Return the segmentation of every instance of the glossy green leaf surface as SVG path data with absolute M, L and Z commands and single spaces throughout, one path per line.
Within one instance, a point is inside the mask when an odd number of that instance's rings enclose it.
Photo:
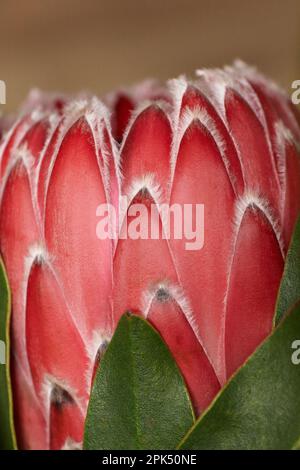
M 296 448 L 300 441 L 300 347 L 296 348 L 296 341 L 300 340 L 300 307 L 298 304 L 294 309 L 239 370 L 221 392 L 203 416 L 198 420 L 179 445 L 180 449 L 272 449 L 289 449 Z
M 284 271 L 279 291 L 276 307 L 276 311 L 274 319 L 274 323 L 277 324 L 283 317 L 286 312 L 288 312 L 291 307 L 300 300 L 300 216 L 296 224 L 294 232 L 287 255 L 285 263 Z
M 12 401 L 9 368 L 9 326 L 11 310 L 11 306 L 10 293 L 4 266 L 0 259 L 0 449 L 4 449 L 8 450 L 16 448 L 16 442 L 13 421 Z
M 190 400 L 184 382 L 175 362 L 163 340 L 150 324 L 140 317 L 133 315 L 125 314 L 120 321 L 114 335 L 97 372 L 91 396 L 85 428 L 84 448 L 89 449 L 174 449 L 194 422 L 194 416 Z

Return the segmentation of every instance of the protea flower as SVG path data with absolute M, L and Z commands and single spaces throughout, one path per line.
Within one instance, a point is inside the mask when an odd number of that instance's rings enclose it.
M 284 93 L 268 80 L 242 64 L 222 70 L 200 70 L 194 82 L 182 77 L 163 86 L 150 82 L 108 96 L 103 101 L 87 96 L 71 98 L 59 96 L 32 95 L 20 116 L 2 138 L 1 157 L 0 246 L 12 294 L 12 375 L 15 421 L 19 447 L 34 449 L 76 448 L 81 446 L 85 418 L 93 377 L 122 314 L 129 310 L 145 317 L 157 329 L 173 355 L 188 386 L 197 415 L 201 414 L 230 377 L 271 331 L 276 299 L 288 246 L 299 209 L 300 197 L 300 170 L 296 142 L 300 141 L 300 130 L 296 115 Z M 124 229 L 124 220 L 132 218 L 131 208 L 134 203 L 142 204 L 148 217 L 151 205 L 157 209 L 156 223 L 160 233 L 164 231 L 164 220 L 160 209 L 163 204 L 204 204 L 204 243 L 200 250 L 188 250 L 184 239 L 160 237 L 133 239 L 119 236 Z M 119 226 L 112 223 L 106 240 L 97 238 L 97 208 L 102 204 L 110 204 L 121 217 Z M 121 196 L 127 196 L 127 206 L 120 209 Z

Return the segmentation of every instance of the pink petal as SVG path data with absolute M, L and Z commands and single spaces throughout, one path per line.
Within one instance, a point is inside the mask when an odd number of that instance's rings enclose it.
M 269 95 L 264 92 L 264 88 L 258 84 L 252 83 L 251 84 L 257 95 L 263 109 L 267 124 L 270 135 L 271 142 L 273 151 L 273 158 L 275 162 L 278 174 L 279 174 L 280 170 L 280 163 L 279 156 L 277 150 L 277 142 L 276 125 L 280 118 L 275 107 L 273 102 Z
M 29 151 L 34 159 L 34 166 L 38 165 L 40 154 L 45 144 L 47 138 L 49 127 L 49 121 L 46 119 L 39 121 L 32 126 L 27 132 L 20 143 L 20 145 L 26 144 Z
M 153 284 L 165 280 L 177 283 L 177 276 L 169 249 L 167 241 L 162 238 L 162 224 L 160 218 L 156 221 L 156 217 L 153 217 L 153 229 L 159 233 L 159 239 L 133 239 L 129 237 L 126 239 L 119 238 L 114 259 L 114 288 L 113 292 L 114 308 L 114 325 L 116 325 L 121 315 L 128 310 L 135 311 L 143 311 L 143 301 L 145 293 L 151 288 Z M 129 209 L 135 204 L 143 204 L 145 208 L 145 214 L 141 217 L 142 225 L 151 219 L 151 205 L 154 209 L 154 213 L 158 216 L 158 210 L 154 201 L 149 193 L 145 190 L 141 190 L 133 200 Z M 121 233 L 122 238 L 126 235 L 125 225 L 123 225 Z M 128 227 L 135 218 L 128 216 Z
M 197 415 L 201 414 L 207 407 L 220 389 L 220 385 L 213 368 L 208 359 L 201 345 L 194 332 L 188 317 L 182 310 L 176 301 L 168 296 L 168 292 L 159 289 L 148 313 L 147 318 L 159 332 L 167 344 L 181 371 L 188 386 Z
M 75 324 L 61 291 L 52 271 L 44 261 L 37 259 L 32 266 L 28 280 L 26 312 L 26 339 L 27 351 L 34 384 L 37 392 L 42 399 L 48 384 L 54 382 L 66 384 L 81 397 L 86 397 L 87 390 L 85 373 L 88 365 L 88 360 L 84 344 Z
M 26 116 L 19 120 L 16 124 L 10 135 L 2 152 L 0 164 L 1 168 L 0 176 L 3 177 L 8 167 L 13 151 L 18 145 L 25 133 L 28 129 L 32 123 L 30 116 Z
M 229 88 L 226 93 L 225 103 L 228 122 L 234 140 L 240 151 L 240 155 L 245 181 L 246 188 L 250 191 L 260 194 L 266 195 L 268 200 L 279 217 L 280 209 L 280 186 L 276 166 L 267 144 L 265 132 L 260 122 L 250 107 L 239 94 Z
M 54 264 L 62 281 L 65 295 L 83 335 L 88 337 L 92 336 L 94 330 L 99 328 L 105 332 L 111 328 L 111 309 L 110 300 L 112 284 L 112 244 L 110 239 L 100 240 L 97 236 L 96 231 L 98 222 L 96 211 L 100 204 L 106 204 L 106 196 L 96 156 L 92 133 L 86 122 L 83 118 L 74 124 L 65 136 L 56 159 L 49 184 L 45 213 L 45 235 L 48 248 L 50 252 L 54 257 Z
M 280 248 L 273 229 L 263 212 L 254 206 L 249 206 L 243 215 L 235 243 L 234 254 L 230 272 L 228 290 L 226 302 L 225 347 L 227 377 L 231 376 L 234 371 L 239 367 L 271 331 L 277 294 L 283 270 L 283 260 Z
M 218 148 L 212 137 L 198 121 L 194 121 L 187 130 L 181 142 L 176 166 L 171 198 L 171 204 L 180 203 L 182 208 L 184 204 L 204 204 L 204 245 L 202 249 L 186 250 L 186 239 L 178 240 L 172 239 L 171 245 L 180 279 L 190 302 L 202 342 L 210 357 L 220 380 L 224 379 L 222 369 L 222 358 L 223 352 L 222 333 L 223 302 L 226 289 L 226 278 L 231 247 L 233 211 L 235 198 L 233 189 Z
M 27 380 L 21 365 L 17 358 L 13 355 L 12 360 L 11 374 L 13 394 L 14 410 L 14 423 L 16 431 L 18 447 L 20 449 L 43 450 L 48 447 L 46 427 L 46 421 L 40 404 L 37 398 L 31 382 Z
M 12 316 L 12 336 L 13 348 L 19 358 L 22 362 L 22 366 L 26 367 L 26 361 L 24 348 L 25 324 L 25 310 L 24 306 L 25 298 L 24 280 L 25 274 L 25 259 L 29 252 L 30 247 L 39 241 L 39 233 L 35 217 L 28 174 L 23 164 L 20 161 L 12 170 L 5 185 L 0 211 L 0 243 L 1 251 L 7 271 L 12 294 L 13 313 Z
M 45 201 L 49 176 L 50 176 L 50 167 L 51 163 L 58 141 L 60 135 L 61 129 L 63 123 L 62 120 L 54 131 L 49 142 L 44 154 L 43 159 L 41 163 L 39 171 L 39 175 L 37 187 L 37 198 L 40 211 L 42 218 L 44 217 Z
M 164 112 L 157 105 L 151 105 L 138 115 L 131 128 L 124 144 L 121 156 L 122 171 L 124 176 L 123 187 L 123 194 L 127 194 L 131 185 L 134 180 L 138 180 L 149 174 L 155 175 L 155 180 L 160 186 L 166 196 L 170 174 L 170 164 L 171 128 L 170 123 Z
M 55 386 L 51 392 L 50 401 L 50 450 L 59 450 L 63 448 L 82 443 L 84 426 L 84 417 L 79 407 L 68 392 L 57 386 Z
M 119 142 L 121 142 L 123 137 L 124 132 L 130 120 L 131 114 L 134 108 L 134 104 L 131 99 L 127 96 L 121 93 L 118 97 L 114 106 L 113 119 L 113 132 L 115 139 Z
M 231 181 L 238 194 L 242 194 L 244 189 L 244 182 L 241 165 L 235 146 L 222 120 L 215 109 L 207 98 L 196 88 L 192 86 L 189 86 L 183 96 L 181 108 L 181 117 L 186 109 L 194 110 L 196 107 L 204 110 L 207 112 L 220 136 L 225 144 L 226 152 L 226 158 L 228 161 L 229 176 L 231 177 Z

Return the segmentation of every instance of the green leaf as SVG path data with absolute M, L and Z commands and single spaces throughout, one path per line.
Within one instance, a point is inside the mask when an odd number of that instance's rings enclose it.
M 10 292 L 4 266 L 2 261 L 0 258 L 0 342 L 1 353 L 5 352 L 5 364 L 0 363 L 0 449 L 5 449 L 10 450 L 16 448 L 16 440 L 13 422 L 12 396 L 11 394 L 10 371 L 9 362 L 10 358 L 9 353 L 10 348 L 9 343 L 9 328 L 11 309 L 11 305 Z
M 126 313 L 121 319 L 109 346 L 101 361 L 101 364 L 96 376 L 89 405 L 85 429 L 84 444 L 85 449 L 133 450 L 138 449 L 174 449 L 194 422 L 194 416 L 190 400 L 182 377 L 167 347 L 157 332 L 143 318 Z
M 293 342 L 300 339 L 300 306 L 296 306 L 293 310 L 265 341 L 239 370 L 220 393 L 206 412 L 199 419 L 185 437 L 179 446 L 180 449 L 265 449 L 293 449 L 299 443 L 300 433 L 300 365 L 292 364 L 292 355 L 295 351 L 292 347 Z
M 299 439 L 294 445 L 292 449 L 293 450 L 300 450 L 300 437 Z
M 276 326 L 284 315 L 294 305 L 300 300 L 300 216 L 296 224 L 296 225 L 287 255 L 285 263 L 284 271 L 280 287 L 276 305 L 274 322 Z

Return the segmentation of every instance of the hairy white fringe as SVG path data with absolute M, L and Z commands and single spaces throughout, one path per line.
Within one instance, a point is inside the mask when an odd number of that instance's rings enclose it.
M 39 160 L 37 167 L 35 169 L 34 166 L 35 160 L 28 148 L 27 143 L 25 143 L 20 147 L 20 143 L 25 136 L 36 123 L 44 119 L 48 119 L 50 126 L 47 134 L 46 143 L 40 154 L 41 157 L 44 151 L 54 129 L 56 120 L 55 113 L 48 114 L 39 110 L 37 112 L 33 112 L 27 116 L 29 118 L 24 123 L 12 150 L 8 164 L 0 186 L 0 202 L 1 202 L 7 181 L 14 167 L 21 161 L 27 172 L 31 191 L 33 207 L 38 220 L 37 202 L 36 199 L 36 190 L 39 167 L 41 158 Z M 15 130 L 15 127 L 21 123 L 22 117 L 11 131 L 10 137 Z M 6 150 L 4 146 L 3 151 Z
M 225 99 L 225 95 L 229 82 L 227 78 L 222 69 L 204 69 L 197 69 L 195 73 L 197 78 L 196 82 L 196 86 L 205 94 L 224 122 L 226 124 Z
M 58 153 L 61 146 L 63 140 L 67 132 L 72 126 L 84 113 L 88 105 L 87 100 L 82 100 L 78 101 L 69 102 L 65 107 L 64 117 L 62 119 L 58 124 L 59 128 L 59 132 L 57 140 L 56 145 L 52 154 L 50 163 L 49 164 L 47 177 L 45 181 L 45 189 L 44 196 L 43 207 L 45 207 L 46 200 L 49 183 L 52 172 L 56 159 Z M 39 164 L 38 173 L 39 173 L 45 153 L 43 153 L 42 157 Z
M 85 117 L 90 127 L 93 137 L 95 146 L 97 162 L 103 183 L 107 202 L 111 204 L 115 203 L 112 197 L 112 191 L 110 165 L 112 163 L 117 184 L 118 195 L 121 191 L 121 183 L 122 177 L 119 153 L 118 147 L 112 135 L 110 120 L 110 115 L 109 111 L 105 105 L 95 97 L 91 100 L 91 108 L 85 113 Z M 117 229 L 114 225 L 110 224 L 110 230 L 113 240 L 116 240 L 117 236 Z M 104 133 L 107 132 L 109 143 L 106 143 Z M 116 243 L 112 245 L 114 250 Z
M 210 70 L 204 69 L 196 71 L 196 75 L 204 80 L 209 86 L 210 90 L 210 94 L 215 103 L 216 106 L 222 110 L 222 116 L 226 123 L 225 98 L 226 90 L 230 88 L 237 92 L 245 101 L 250 107 L 259 120 L 266 133 L 267 131 L 267 125 L 265 115 L 258 97 L 249 82 L 241 72 L 240 69 L 233 66 L 225 66 L 224 69 L 214 69 Z
M 71 127 L 81 118 L 85 118 L 90 128 L 95 144 L 96 156 L 106 195 L 110 194 L 109 163 L 110 158 L 114 159 L 114 163 L 117 181 L 119 185 L 121 177 L 119 161 L 117 148 L 111 133 L 110 118 L 109 112 L 105 105 L 95 97 L 88 100 L 71 101 L 66 105 L 63 119 L 60 123 L 59 133 L 56 145 L 52 155 L 45 184 L 45 198 L 43 204 L 45 205 L 49 183 L 58 153 L 65 136 Z M 109 136 L 112 151 L 110 152 L 106 147 L 103 136 L 104 128 L 106 128 Z M 99 152 L 100 150 L 103 160 L 103 165 L 100 161 Z M 40 163 L 42 165 L 42 157 Z
M 35 160 L 32 154 L 28 148 L 27 142 L 23 144 L 23 145 L 17 148 L 12 152 L 10 164 L 8 166 L 8 172 L 10 172 L 12 167 L 14 167 L 17 163 L 21 161 L 28 172 L 30 174 L 35 161 Z
M 45 111 L 40 107 L 38 107 L 31 112 L 31 116 L 34 123 L 36 123 L 43 120 L 46 116 Z
M 226 143 L 218 131 L 214 122 L 205 109 L 198 106 L 192 109 L 187 108 L 180 119 L 180 114 L 183 96 L 189 86 L 193 87 L 201 93 L 212 105 L 216 110 L 230 135 L 230 130 L 228 127 L 226 120 L 224 103 L 225 99 L 226 84 L 220 71 L 202 70 L 198 72 L 199 77 L 197 81 L 189 81 L 183 76 L 178 79 L 169 81 L 169 86 L 173 100 L 173 112 L 172 116 L 173 130 L 173 137 L 171 153 L 171 174 L 169 186 L 170 193 L 173 182 L 177 159 L 181 141 L 186 130 L 194 119 L 198 119 L 212 136 L 219 150 L 228 175 L 234 184 L 235 176 L 231 173 L 230 164 L 226 154 Z
M 275 131 L 274 152 L 277 159 L 277 166 L 279 177 L 280 182 L 282 187 L 286 186 L 285 185 L 286 171 L 286 143 L 296 144 L 292 133 L 284 124 L 281 120 L 280 120 L 275 123 Z
M 213 119 L 204 108 L 198 106 L 193 109 L 187 108 L 184 112 L 183 116 L 180 120 L 178 128 L 176 135 L 176 139 L 174 139 L 174 146 L 172 150 L 172 163 L 171 161 L 172 181 L 173 181 L 175 172 L 178 154 L 181 142 L 186 132 L 194 120 L 195 121 L 199 121 L 204 127 L 207 131 L 212 137 L 219 151 L 224 165 L 229 176 L 232 181 L 234 177 L 231 174 L 230 163 L 227 157 L 227 148 L 226 143 L 221 135 L 218 130 Z
M 282 237 L 282 232 L 279 223 L 274 216 L 268 202 L 266 200 L 259 196 L 250 192 L 247 192 L 236 201 L 235 212 L 233 223 L 234 231 L 234 235 L 232 241 L 232 246 L 230 260 L 229 260 L 226 278 L 227 280 L 227 284 L 223 302 L 222 329 L 223 335 L 225 335 L 226 311 L 230 285 L 232 268 L 236 250 L 236 245 L 242 221 L 246 211 L 250 207 L 256 210 L 260 210 L 267 219 L 271 226 L 278 242 L 279 247 L 284 259 L 284 245 Z
M 106 334 L 108 333 L 103 333 L 99 331 L 93 331 L 92 335 L 91 340 L 87 342 L 86 347 L 86 351 L 88 356 L 93 363 L 96 357 L 98 351 L 101 346 L 105 343 L 109 343 L 111 339 L 111 335 Z
M 45 141 L 42 149 L 39 156 L 37 165 L 36 170 L 34 173 L 34 181 L 33 179 L 34 185 L 34 196 L 36 197 L 37 193 L 38 177 L 39 179 L 40 168 L 45 154 L 47 150 L 53 136 L 61 120 L 61 115 L 60 117 L 58 113 L 54 112 L 53 112 L 47 116 L 47 120 L 49 124 Z
M 155 175 L 151 173 L 147 173 L 140 178 L 135 179 L 132 181 L 127 193 L 128 201 L 128 206 L 129 206 L 138 193 L 142 191 L 147 191 L 150 195 L 156 204 L 159 205 L 162 203 L 162 190 L 160 186 L 155 179 Z
M 35 243 L 34 245 L 30 246 L 24 260 L 24 273 L 22 287 L 21 291 L 22 291 L 23 302 L 22 309 L 25 313 L 26 310 L 27 296 L 27 288 L 30 274 L 33 266 L 36 264 L 40 265 L 45 264 L 50 265 L 53 260 L 43 243 Z
M 24 372 L 24 377 L 31 385 L 31 389 L 34 395 L 39 404 L 39 401 L 33 385 L 28 356 L 26 353 L 27 349 L 25 332 L 26 328 L 26 314 L 27 292 L 28 281 L 33 263 L 37 260 L 40 264 L 43 258 L 48 256 L 42 245 L 36 244 L 30 247 L 27 255 L 24 260 L 24 273 L 22 282 L 20 287 L 22 296 L 22 303 L 21 307 L 22 313 L 22 317 L 19 319 L 22 326 L 22 338 L 21 338 L 24 355 L 22 358 L 22 363 L 25 368 L 21 370 Z
M 39 408 L 42 413 L 44 412 L 43 408 L 36 391 L 33 382 L 32 374 L 31 372 L 27 354 L 24 354 L 24 358 L 19 357 L 16 352 L 16 348 L 12 348 L 11 354 L 13 355 L 15 359 L 16 369 L 18 369 L 18 375 L 19 373 L 22 377 L 22 381 L 23 379 L 26 384 L 26 386 L 30 391 L 35 402 L 35 405 Z M 24 353 L 25 351 L 25 346 L 24 348 Z
M 43 244 L 39 243 L 41 244 L 36 243 L 36 244 L 30 246 L 28 252 L 28 253 L 25 258 L 25 272 L 28 272 L 31 268 L 33 264 L 39 264 L 37 265 L 47 264 L 51 263 L 53 260 L 53 258 L 49 253 Z
M 28 148 L 27 142 L 20 146 L 16 143 L 14 147 L 11 151 L 10 159 L 7 166 L 0 189 L 0 202 L 2 201 L 3 193 L 4 193 L 7 181 L 12 171 L 19 162 L 21 161 L 27 172 L 30 187 L 33 209 L 36 217 L 37 223 L 42 230 L 37 203 L 37 183 L 39 167 L 41 158 L 40 158 L 36 167 L 34 167 L 35 160 Z M 47 119 L 49 123 L 49 127 L 47 133 L 46 140 L 40 155 L 41 156 L 46 149 L 56 126 L 58 118 L 57 114 L 51 113 L 49 117 L 45 113 L 38 116 L 42 116 L 42 120 Z M 19 143 L 21 140 L 37 121 L 31 118 L 30 121 L 30 125 L 25 126 L 18 140 Z
M 162 206 L 164 202 L 163 196 L 163 192 L 161 186 L 156 182 L 155 177 L 152 173 L 149 173 L 140 178 L 137 179 L 132 182 L 127 195 L 127 203 L 126 207 L 120 207 L 120 223 L 119 230 L 121 233 L 124 219 L 125 218 L 129 207 L 132 202 L 136 196 L 138 194 L 142 191 L 148 193 L 153 200 L 153 202 L 156 206 L 162 226 L 162 230 L 165 232 L 166 221 L 165 218 L 166 214 L 162 210 Z M 178 272 L 174 256 L 169 244 L 169 240 L 166 238 L 165 240 L 168 246 L 170 255 L 172 259 L 177 278 L 180 283 L 180 276 Z
M 47 116 L 48 126 L 46 138 L 38 159 L 38 163 L 32 176 L 32 186 L 33 205 L 36 216 L 37 222 L 39 225 L 42 234 L 43 229 L 40 211 L 38 205 L 38 200 L 37 196 L 38 190 L 38 184 L 41 166 L 49 145 L 58 126 L 61 121 L 61 118 L 57 112 L 53 111 Z
M 82 450 L 82 442 L 78 442 L 73 440 L 71 437 L 67 437 L 67 438 L 64 443 L 61 449 L 62 450 Z
M 172 98 L 172 108 L 171 119 L 172 123 L 173 133 L 175 133 L 178 127 L 179 123 L 179 119 L 182 101 L 182 99 L 188 87 L 188 82 L 187 78 L 183 75 L 177 77 L 179 78 L 168 80 L 167 84 L 170 94 Z
M 59 129 L 59 133 L 56 144 L 55 148 L 52 154 L 47 176 L 45 183 L 45 192 L 44 197 L 43 206 L 45 206 L 47 194 L 49 183 L 54 165 L 62 143 L 65 136 L 68 131 L 72 126 L 77 121 L 83 116 L 88 108 L 89 104 L 87 100 L 78 100 L 76 101 L 72 101 L 66 104 L 65 109 L 64 116 L 62 120 L 58 123 Z M 43 159 L 42 157 L 40 161 L 39 169 L 40 169 Z
M 172 141 L 170 161 L 170 178 L 168 191 L 170 194 L 173 182 L 176 164 L 178 151 L 180 143 L 178 136 L 179 123 L 180 119 L 180 114 L 183 96 L 187 89 L 188 85 L 188 79 L 183 75 L 178 78 L 170 80 L 167 83 L 170 93 L 172 97 L 173 106 L 173 110 L 171 114 L 172 136 Z
M 273 150 L 268 126 L 264 110 L 262 106 L 259 98 L 256 93 L 254 89 L 248 80 L 246 71 L 244 69 L 245 65 L 240 62 L 235 62 L 234 66 L 228 67 L 228 65 L 225 69 L 234 79 L 235 83 L 237 84 L 236 88 L 237 92 L 241 95 L 250 106 L 253 111 L 261 124 L 263 128 L 266 140 L 270 155 L 273 156 Z M 252 72 L 254 79 L 255 75 L 255 71 Z M 273 160 L 272 158 L 272 163 L 274 163 Z
M 259 99 L 254 90 L 246 78 L 236 69 L 234 67 L 226 66 L 224 70 L 210 71 L 197 71 L 198 76 L 206 77 L 204 78 L 211 83 L 211 96 L 215 101 L 215 105 L 222 110 L 222 116 L 226 126 L 231 136 L 231 132 L 227 121 L 225 107 L 225 98 L 226 90 L 230 88 L 239 94 L 250 107 L 263 128 L 267 143 L 270 153 L 272 151 L 269 133 L 265 115 Z M 215 98 L 212 97 L 217 97 L 217 103 Z
M 123 136 L 119 151 L 120 159 L 121 183 L 123 179 L 122 162 L 122 155 L 124 147 L 126 144 L 127 139 L 135 122 L 143 111 L 152 106 L 157 106 L 164 114 L 167 118 L 170 124 L 171 129 L 173 129 L 173 125 L 172 120 L 170 117 L 170 113 L 169 104 L 162 101 L 150 101 L 146 100 L 146 101 L 140 103 L 132 113 L 124 133 Z M 129 190 L 129 195 L 133 193 L 134 188 L 132 187 L 136 185 L 136 180 L 131 186 Z M 151 183 L 150 186 L 154 189 L 158 185 Z M 162 191 L 160 189 L 159 194 L 159 200 L 161 200 Z M 146 175 L 146 179 L 150 175 Z M 126 195 L 128 195 L 128 191 L 126 191 Z M 166 188 L 167 193 L 169 188 Z M 158 193 L 155 190 L 154 193 Z M 153 179 L 153 175 L 151 178 Z
M 163 204 L 163 191 L 160 185 L 155 179 L 155 175 L 151 173 L 147 173 L 141 177 L 133 180 L 130 185 L 128 190 L 125 196 L 127 197 L 126 203 L 125 207 L 121 202 L 119 205 L 119 218 L 120 222 L 119 227 L 119 234 L 122 232 L 124 219 L 125 219 L 128 210 L 135 197 L 141 192 L 149 194 L 157 208 L 158 213 L 164 230 L 165 224 L 164 215 L 161 211 L 161 204 Z M 172 257 L 172 253 L 170 253 Z
M 180 143 L 185 133 L 193 121 L 197 120 L 204 126 L 214 139 L 215 143 L 218 148 L 221 155 L 224 163 L 227 168 L 229 167 L 229 163 L 226 154 L 227 148 L 226 143 L 223 138 L 218 131 L 214 121 L 208 113 L 204 108 L 197 107 L 192 110 L 188 108 L 184 113 L 180 123 L 178 132 L 179 140 Z
M 163 302 L 175 301 L 180 307 L 183 312 L 189 321 L 193 315 L 192 310 L 190 304 L 181 287 L 177 285 L 172 284 L 168 281 L 162 281 L 155 285 L 151 288 L 143 293 L 141 309 L 146 319 L 152 306 L 155 301 L 160 302 L 157 296 L 158 291 L 163 290 L 167 294 L 167 298 Z
M 5 151 L 5 150 L 9 142 L 11 137 L 15 131 L 18 126 L 19 126 L 21 122 L 21 118 L 17 120 L 16 120 L 12 126 L 6 131 L 2 138 L 1 144 L 0 147 L 0 165 L 2 161 L 3 152 Z
M 234 223 L 236 236 L 238 236 L 239 230 L 246 210 L 250 207 L 259 209 L 264 215 L 267 219 L 271 226 L 277 239 L 283 257 L 285 252 L 284 248 L 284 244 L 282 236 L 282 230 L 281 226 L 279 222 L 275 217 L 272 209 L 269 204 L 267 200 L 262 197 L 250 192 L 245 193 L 242 197 L 237 200 L 235 210 Z
M 293 127 L 292 132 L 294 136 L 295 142 L 296 147 L 299 146 L 300 134 L 299 125 L 291 109 L 287 106 L 287 102 L 290 101 L 290 98 L 286 91 L 278 85 L 275 81 L 270 79 L 266 77 L 258 71 L 255 67 L 247 65 L 247 64 L 240 60 L 236 60 L 231 68 L 234 71 L 242 75 L 247 79 L 251 80 L 256 83 L 263 85 L 266 89 L 271 91 L 273 95 L 279 97 L 282 101 L 282 105 L 284 105 L 285 111 L 288 114 L 289 118 L 293 123 Z
M 141 311 L 146 319 L 147 319 L 151 308 L 154 303 L 160 301 L 157 297 L 159 290 L 163 290 L 166 294 L 166 299 L 163 300 L 163 302 L 170 302 L 174 301 L 179 306 L 192 329 L 197 339 L 201 345 L 209 361 L 210 360 L 209 356 L 202 342 L 201 335 L 189 301 L 184 292 L 181 286 L 173 284 L 167 280 L 159 282 L 143 293 L 141 307 Z
M 26 309 L 27 299 L 27 289 L 29 278 L 32 268 L 35 264 L 41 265 L 45 264 L 51 272 L 54 277 L 58 287 L 64 300 L 66 306 L 75 329 L 76 329 L 78 334 L 81 339 L 84 348 L 87 348 L 87 341 L 84 337 L 78 324 L 76 319 L 72 313 L 72 310 L 65 296 L 63 287 L 60 279 L 55 270 L 53 266 L 55 259 L 53 255 L 47 250 L 43 242 L 32 245 L 29 249 L 28 253 L 25 257 L 24 264 L 24 274 L 22 286 L 22 290 L 23 302 L 22 309 L 25 313 Z M 25 330 L 25 324 L 24 327 Z
M 58 386 L 65 390 L 66 390 L 67 394 L 68 392 L 80 410 L 84 418 L 86 410 L 86 404 L 84 400 L 78 396 L 78 391 L 73 389 L 66 381 L 53 377 L 52 375 L 46 374 L 43 381 L 40 394 L 40 398 L 44 404 L 44 415 L 46 422 L 46 429 L 50 432 L 50 419 L 51 397 L 51 393 L 54 387 Z M 50 442 L 50 437 L 48 434 L 48 442 Z
M 275 147 L 274 152 L 277 158 L 277 166 L 279 177 L 281 189 L 280 207 L 282 215 L 284 212 L 284 208 L 286 195 L 287 181 L 286 175 L 287 161 L 287 145 L 293 145 L 298 152 L 297 144 L 293 135 L 291 131 L 284 124 L 281 120 L 275 123 L 275 141 L 274 145 Z
M 266 132 L 267 130 L 267 124 L 265 115 L 262 106 L 258 97 L 252 86 L 242 73 L 237 68 L 228 66 L 225 69 L 225 73 L 229 74 L 232 80 L 232 84 L 231 87 L 239 93 L 243 97 L 259 120 Z
M 208 70 L 197 70 L 197 75 L 204 78 L 211 88 L 212 97 L 212 101 L 215 101 L 215 106 L 218 106 L 214 97 L 218 97 L 219 105 L 221 105 L 223 110 L 223 120 L 228 132 L 232 139 L 239 157 L 240 162 L 242 161 L 238 144 L 234 138 L 227 121 L 225 109 L 225 97 L 226 89 L 230 88 L 237 92 L 245 101 L 253 112 L 262 126 L 268 149 L 272 160 L 271 162 L 274 167 L 276 174 L 277 173 L 273 156 L 273 150 L 269 131 L 265 114 L 260 101 L 255 91 L 249 82 L 246 73 L 242 73 L 242 66 L 225 66 L 224 70 L 217 69 L 216 71 Z M 216 87 L 222 90 L 222 98 L 220 93 L 216 92 Z M 250 73 L 256 74 L 254 71 Z M 221 99 L 223 103 L 219 103 Z
M 83 415 L 85 411 L 85 404 L 82 398 L 78 396 L 78 391 L 70 386 L 67 381 L 59 379 L 47 374 L 44 378 L 42 385 L 42 393 L 46 399 L 48 399 L 50 405 L 50 396 L 52 391 L 55 386 L 58 386 L 64 390 L 69 394 L 80 409 Z
M 22 114 L 20 118 L 16 120 L 9 130 L 8 130 L 2 143 L 0 149 L 0 161 L 2 158 L 2 156 L 9 141 L 16 129 L 21 125 L 21 130 L 20 128 L 16 136 L 16 140 L 11 151 L 11 155 L 10 160 L 8 163 L 9 165 L 11 160 L 15 160 L 14 152 L 18 152 L 20 143 L 25 136 L 36 123 L 48 117 L 49 114 L 45 112 L 39 108 L 29 114 L 25 115 Z
M 257 82 L 258 81 L 282 96 L 287 97 L 286 93 L 273 79 L 267 78 L 261 73 L 258 70 L 255 66 L 246 63 L 240 59 L 236 59 L 233 63 L 229 68 L 250 79 Z
M 285 143 L 288 142 L 294 144 L 296 143 L 293 135 L 290 129 L 288 129 L 285 125 L 282 120 L 280 120 L 275 123 L 276 139 L 276 144 L 279 152 L 283 150 L 285 146 Z
M 35 123 L 31 116 L 28 116 L 28 121 L 26 118 L 24 121 L 24 117 L 20 117 L 19 119 L 15 121 L 11 128 L 7 131 L 0 148 L 0 161 L 2 160 L 3 154 L 6 148 L 6 147 L 17 128 L 21 125 L 21 130 L 19 130 L 16 137 L 17 137 L 12 149 L 11 150 L 11 154 L 17 149 L 20 143 L 25 135 L 34 124 Z M 9 166 L 10 162 L 9 160 L 8 164 Z
M 14 150 L 11 156 L 10 160 L 3 177 L 0 187 L 0 205 L 1 205 L 7 182 L 12 172 L 19 163 L 22 163 L 22 167 L 24 168 L 27 173 L 31 191 L 32 194 L 32 183 L 31 172 L 34 159 L 28 148 L 25 143 L 23 146 Z
M 98 352 L 102 347 L 109 344 L 113 334 L 103 333 L 97 330 L 93 331 L 91 339 L 86 343 L 85 347 L 88 357 L 90 361 L 86 370 L 85 375 L 86 382 L 87 392 L 89 392 L 91 385 L 93 372 Z
M 118 149 L 115 140 L 113 139 L 110 121 L 110 115 L 109 111 L 105 105 L 95 97 L 91 100 L 91 107 L 85 114 L 86 119 L 90 126 L 94 139 L 98 162 L 100 166 L 101 174 L 103 171 L 103 180 L 107 198 L 110 199 L 110 173 L 109 168 L 110 164 L 110 160 L 112 157 L 119 189 L 120 191 L 121 177 L 120 162 Z M 104 138 L 104 133 L 106 129 L 109 138 L 109 142 L 111 147 L 111 152 L 108 148 Z M 100 151 L 103 161 L 103 165 L 100 160 L 99 155 Z
M 129 121 L 124 132 L 120 146 L 120 151 L 119 149 L 120 157 L 121 157 L 123 150 L 127 140 L 129 134 L 136 120 L 142 112 L 148 108 L 148 107 L 155 106 L 159 107 L 165 114 L 166 116 L 169 120 L 170 121 L 168 110 L 168 104 L 162 101 L 153 101 L 146 99 L 137 105 L 137 106 L 132 113 Z M 120 162 L 120 167 L 122 173 L 122 162 Z

